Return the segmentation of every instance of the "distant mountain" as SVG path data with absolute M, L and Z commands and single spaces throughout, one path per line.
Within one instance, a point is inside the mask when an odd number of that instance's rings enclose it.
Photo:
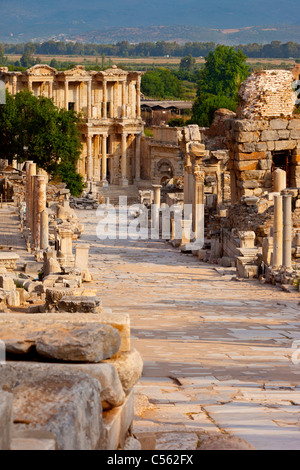
M 295 40 L 299 37 L 298 0 L 288 0 L 284 2 L 277 0 L 253 0 L 247 3 L 236 0 L 152 0 L 147 2 L 142 0 L 68 0 L 51 0 L 51 2 L 42 2 L 38 0 L 12 0 L 5 2 L 0 7 L 0 41 L 11 42 L 37 41 L 60 37 L 67 38 L 82 38 L 95 37 L 95 42 L 113 42 L 117 40 L 128 40 L 132 42 L 151 40 L 206 41 L 247 42 L 251 41 L 266 42 L 273 40 Z M 289 27 L 274 27 L 256 28 L 252 25 L 262 25 L 285 24 Z M 187 26 L 171 26 L 173 25 L 189 25 Z M 110 35 L 113 34 L 113 41 Z

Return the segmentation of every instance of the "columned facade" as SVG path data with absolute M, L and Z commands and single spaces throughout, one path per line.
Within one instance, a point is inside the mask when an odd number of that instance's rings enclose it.
M 140 167 L 141 135 L 143 131 L 143 125 L 140 108 L 140 92 L 141 72 L 126 72 L 114 66 L 107 70 L 99 72 L 93 71 L 87 71 L 81 66 L 77 66 L 71 70 L 60 72 L 46 65 L 37 65 L 24 72 L 10 72 L 4 67 L 0 68 L 0 79 L 4 80 L 6 86 L 10 93 L 15 94 L 21 90 L 28 89 L 36 96 L 45 96 L 53 100 L 55 105 L 64 109 L 82 113 L 84 122 L 80 129 L 82 137 L 83 150 L 78 165 L 78 171 L 84 176 L 87 181 L 93 181 L 105 186 L 109 184 L 127 185 L 140 180 Z

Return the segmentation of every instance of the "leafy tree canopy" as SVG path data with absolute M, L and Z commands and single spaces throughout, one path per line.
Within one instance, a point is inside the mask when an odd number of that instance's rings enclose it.
M 144 95 L 150 98 L 172 99 L 173 98 L 178 99 L 182 98 L 184 92 L 183 89 L 182 84 L 178 78 L 169 70 L 164 68 L 159 68 L 152 71 L 147 72 L 142 76 L 141 85 L 141 90 Z
M 59 176 L 75 194 L 77 188 L 80 193 L 82 189 L 82 181 L 76 171 L 76 165 L 80 156 L 81 148 L 80 136 L 78 128 L 80 117 L 73 112 L 57 108 L 51 100 L 42 96 L 37 98 L 30 91 L 20 91 L 14 98 L 7 92 L 6 105 L 0 105 L 0 157 L 11 161 L 16 158 L 20 163 L 28 159 L 32 160 L 40 167 L 44 169 L 52 176 Z M 78 183 L 72 188 L 70 171 L 73 175 L 73 180 Z

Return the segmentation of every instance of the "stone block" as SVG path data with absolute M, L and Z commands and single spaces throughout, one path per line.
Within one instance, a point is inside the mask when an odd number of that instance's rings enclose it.
M 289 121 L 285 119 L 274 119 L 270 120 L 270 128 L 273 130 L 282 130 L 287 128 Z
M 260 152 L 243 153 L 239 153 L 235 155 L 235 159 L 241 161 L 251 161 L 263 159 L 267 158 L 267 156 L 266 152 L 262 151 Z
M 0 288 L 2 288 L 6 290 L 14 290 L 16 286 L 15 285 L 13 278 L 11 278 L 7 276 L 2 276 L 1 274 L 0 279 Z
M 22 371 L 28 376 L 34 377 L 34 375 L 55 373 L 57 374 L 67 372 L 65 373 L 72 374 L 81 373 L 98 380 L 101 386 L 101 397 L 102 405 L 105 409 L 109 409 L 112 407 L 119 406 L 124 402 L 125 394 L 117 372 L 115 368 L 112 364 L 101 363 L 95 364 L 82 364 L 54 363 L 21 361 L 16 362 L 8 362 L 3 365 L 2 369 L 4 376 L 11 375 L 11 381 L 15 377 L 19 377 Z
M 291 119 L 288 124 L 288 129 L 293 130 L 300 130 L 300 119 Z
M 258 152 L 266 152 L 268 150 L 267 143 L 265 142 L 258 142 L 255 146 L 255 150 L 253 151 Z
M 16 253 L 12 252 L 1 252 L 0 255 L 0 268 L 4 268 L 8 270 L 16 270 L 16 263 L 19 261 L 20 257 Z
M 100 313 L 102 310 L 102 303 L 100 298 L 96 296 L 83 296 L 65 295 L 58 301 L 57 306 L 58 310 L 62 312 L 77 313 Z
M 58 450 L 95 450 L 101 448 L 102 437 L 104 433 L 101 402 L 101 391 L 99 381 L 85 374 L 81 373 L 72 373 L 64 371 L 52 372 L 34 369 L 30 370 L 20 368 L 14 369 L 12 364 L 0 365 L 0 383 L 9 387 L 13 394 L 14 400 L 13 409 L 14 431 L 22 430 L 26 424 L 26 430 L 39 430 L 51 432 L 56 438 Z
M 260 160 L 258 163 L 258 166 L 259 170 L 271 170 L 272 166 L 272 161 L 268 159 L 264 160 Z
M 121 341 L 119 333 L 115 328 L 101 323 L 100 315 L 90 314 L 48 314 L 2 314 L 0 317 L 0 338 L 5 343 L 7 353 L 27 354 L 34 350 L 39 354 L 45 357 L 64 361 L 75 362 L 99 362 L 104 359 L 108 359 L 119 351 Z
M 128 432 L 132 425 L 134 417 L 134 394 L 132 390 L 128 392 L 128 393 L 123 404 L 108 411 L 104 411 L 103 416 L 104 427 L 103 450 L 116 450 L 119 448 L 124 448 L 125 440 Z
M 41 271 L 43 267 L 43 263 L 39 262 L 26 262 L 24 268 L 25 274 L 28 274 L 32 276 L 37 277 L 39 272 Z
M 276 141 L 279 139 L 278 132 L 274 130 L 264 130 L 266 131 L 262 131 L 261 135 L 260 140 L 264 142 L 267 141 Z
M 291 137 L 291 131 L 287 130 L 279 130 L 278 133 L 279 139 L 290 139 Z
M 8 295 L 6 301 L 8 306 L 11 307 L 19 307 L 20 305 L 20 295 L 18 291 L 16 290 L 10 290 L 12 291 L 8 291 Z
M 249 171 L 245 171 L 241 172 L 240 176 L 240 180 L 242 181 L 249 180 L 263 180 L 266 174 L 266 170 L 251 170 Z
M 285 141 L 276 141 L 275 144 L 275 151 L 287 150 L 291 150 L 295 148 L 297 143 L 296 142 L 296 141 L 291 140 L 287 140 Z
M 133 387 L 138 381 L 142 373 L 143 369 L 143 361 L 140 354 L 136 349 L 132 349 L 131 351 L 118 353 L 109 359 L 104 362 L 113 365 L 116 369 L 118 374 L 124 390 L 127 391 Z
M 57 450 L 57 444 L 55 435 L 49 432 L 40 430 L 21 430 L 13 433 L 13 436 L 11 442 L 11 450 L 16 451 L 22 450 L 21 451 L 47 450 Z
M 300 139 L 300 129 L 298 130 L 294 129 L 296 130 L 291 130 L 290 137 L 291 139 L 295 139 L 296 140 Z
M 13 394 L 0 390 L 0 450 L 10 450 L 12 430 L 13 419 L 12 415 L 13 403 Z M 1 363 L 0 366 L 1 368 Z
M 129 314 L 121 313 L 108 313 L 102 312 L 99 318 L 102 324 L 110 325 L 114 328 L 118 330 L 121 340 L 121 344 L 118 352 L 128 352 L 131 350 L 130 333 L 130 318 Z
M 235 135 L 235 139 L 237 142 L 244 143 L 258 142 L 259 140 L 259 132 L 236 132 Z M 264 131 L 262 132 L 266 132 L 268 131 Z
M 254 189 L 259 187 L 259 183 L 255 180 L 248 180 L 244 181 L 238 181 L 237 184 L 241 189 Z
M 258 161 L 256 160 L 252 161 L 235 161 L 234 163 L 234 167 L 236 170 L 243 171 L 256 170 L 258 165 Z

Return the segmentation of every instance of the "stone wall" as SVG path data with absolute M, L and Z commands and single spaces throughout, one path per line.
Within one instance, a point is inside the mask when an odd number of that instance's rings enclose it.
M 237 113 L 239 118 L 254 119 L 274 117 L 292 117 L 295 105 L 295 94 L 292 88 L 292 84 L 294 80 L 293 74 L 289 71 L 283 70 L 268 70 L 254 73 L 243 82 L 240 88 L 239 93 L 240 102 Z
M 273 161 L 275 155 L 279 152 L 287 152 L 290 177 L 290 187 L 300 187 L 300 119 L 295 116 L 292 118 L 281 118 L 258 120 L 238 119 L 234 119 L 226 121 L 226 131 L 230 157 L 229 168 L 231 171 L 231 183 L 232 201 L 236 202 L 243 196 L 248 196 L 253 195 L 258 196 L 262 195 L 264 191 L 272 192 L 272 172 L 275 168 Z

